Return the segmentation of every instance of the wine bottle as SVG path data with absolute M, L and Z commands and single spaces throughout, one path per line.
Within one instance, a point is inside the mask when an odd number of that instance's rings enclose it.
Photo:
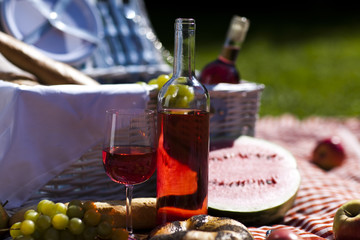
M 228 31 L 226 39 L 221 52 L 217 59 L 213 61 L 206 65 L 202 71 L 199 80 L 204 84 L 230 83 L 236 84 L 241 82 L 241 78 L 240 74 L 236 68 L 235 63 L 239 52 L 245 39 L 246 35 L 249 25 L 249 21 L 247 18 L 234 15 L 232 19 Z
M 210 101 L 208 91 L 195 77 L 195 19 L 178 18 L 175 22 L 175 48 L 174 55 L 173 74 L 169 81 L 160 89 L 158 97 L 158 135 L 157 168 L 157 223 L 162 224 L 168 222 L 179 220 L 184 220 L 194 215 L 203 214 L 207 214 L 208 184 L 209 126 L 209 119 Z

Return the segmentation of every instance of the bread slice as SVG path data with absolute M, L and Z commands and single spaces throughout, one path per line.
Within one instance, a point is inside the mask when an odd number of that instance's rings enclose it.
M 134 230 L 148 230 L 153 229 L 156 225 L 156 198 L 134 198 L 132 201 L 132 205 L 133 227 Z M 125 228 L 126 224 L 126 201 L 112 200 L 114 201 L 93 201 L 97 208 L 103 216 L 105 218 L 112 221 L 113 227 L 118 228 Z M 10 226 L 16 222 L 23 221 L 24 214 L 27 210 L 32 209 L 36 210 L 37 206 L 33 205 L 28 207 L 23 208 L 13 214 L 10 219 Z
M 99 83 L 85 74 L 69 65 L 52 59 L 53 58 L 48 57 L 34 47 L 23 42 L 3 32 L 0 32 L 0 52 L 10 62 L 20 68 L 36 76 L 40 83 L 45 85 L 68 84 L 93 85 L 99 85 Z

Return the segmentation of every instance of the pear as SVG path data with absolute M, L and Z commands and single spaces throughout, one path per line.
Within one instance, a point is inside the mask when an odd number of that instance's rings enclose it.
M 1 202 L 0 207 L 0 229 L 6 229 L 10 226 L 8 224 L 9 222 L 9 216 L 4 208 L 4 207 L 7 203 L 7 200 L 3 205 Z

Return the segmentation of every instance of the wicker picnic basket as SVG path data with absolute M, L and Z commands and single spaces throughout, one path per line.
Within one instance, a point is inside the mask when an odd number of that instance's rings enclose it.
M 102 163 L 102 148 L 100 143 L 94 147 L 90 149 L 78 160 L 32 195 L 24 205 L 29 205 L 37 203 L 41 199 L 45 198 L 65 202 L 74 199 L 94 199 L 98 200 L 121 199 L 125 198 L 125 191 L 122 185 L 112 182 L 109 177 L 105 174 Z M 260 104 L 261 94 L 264 88 L 263 84 L 258 84 L 249 82 L 245 82 L 237 85 L 234 89 L 227 90 L 223 89 L 217 90 L 216 86 L 207 86 L 211 97 L 210 137 L 210 141 L 215 141 L 223 139 L 234 139 L 242 135 L 254 136 L 255 126 L 258 115 L 258 111 Z M 145 183 L 135 186 L 134 191 L 134 197 L 155 197 L 156 193 L 156 179 L 154 175 L 152 178 Z M 149 100 L 147 104 L 147 108 L 156 110 L 158 89 L 154 88 L 149 93 Z

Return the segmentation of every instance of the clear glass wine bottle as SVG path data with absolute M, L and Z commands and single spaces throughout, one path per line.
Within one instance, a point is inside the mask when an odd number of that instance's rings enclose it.
M 195 19 L 178 18 L 175 22 L 175 42 L 173 72 L 171 79 L 163 86 L 159 92 L 158 99 L 158 134 L 159 138 L 158 142 L 157 179 L 157 220 L 158 224 L 178 220 L 184 220 L 194 215 L 207 213 L 208 179 L 209 128 L 209 119 L 210 101 L 208 91 L 195 77 Z

